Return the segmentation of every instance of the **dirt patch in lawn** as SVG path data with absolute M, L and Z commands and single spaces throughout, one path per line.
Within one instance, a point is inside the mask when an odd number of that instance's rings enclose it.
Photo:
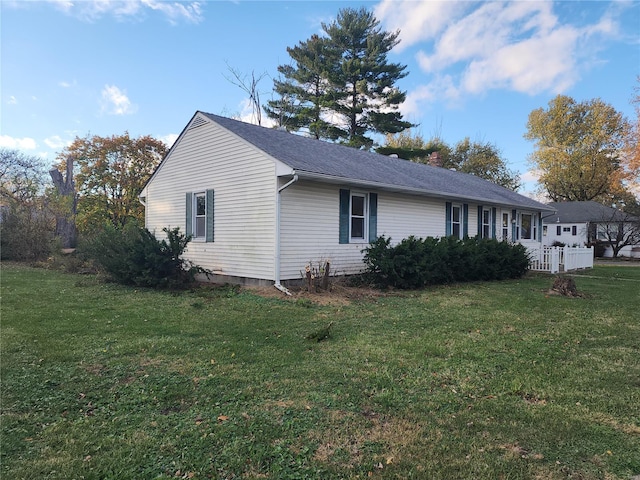
M 403 295 L 399 292 L 387 291 L 382 291 L 371 287 L 361 286 L 351 286 L 339 284 L 331 286 L 330 290 L 319 290 L 316 292 L 310 292 L 304 287 L 297 286 L 287 287 L 287 289 L 291 295 L 284 293 L 273 286 L 244 286 L 243 289 L 264 297 L 271 298 L 277 298 L 291 301 L 308 302 L 315 304 L 329 306 L 339 306 L 348 305 L 355 301 L 368 300 L 374 300 L 382 297 Z

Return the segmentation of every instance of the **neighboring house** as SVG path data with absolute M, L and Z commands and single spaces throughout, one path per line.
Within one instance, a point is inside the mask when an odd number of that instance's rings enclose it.
M 276 282 L 300 279 L 306 264 L 329 260 L 334 274 L 353 274 L 362 270 L 362 249 L 380 235 L 391 237 L 394 243 L 409 236 L 426 237 L 477 235 L 520 242 L 533 248 L 541 246 L 542 214 L 552 213 L 552 208 L 475 176 L 412 162 L 245 123 L 197 111 L 139 195 L 146 208 L 145 227 L 159 235 L 164 227 L 177 227 L 194 236 L 184 257 L 218 274 L 217 281 Z
M 612 257 L 614 253 L 613 244 L 632 243 L 620 249 L 618 256 L 640 256 L 640 232 L 638 231 L 639 219 L 614 208 L 592 201 L 577 201 L 575 202 L 552 202 L 547 205 L 557 211 L 553 214 L 543 216 L 543 245 L 551 245 L 560 243 L 569 246 L 580 246 L 601 245 L 602 249 L 600 254 L 606 257 Z

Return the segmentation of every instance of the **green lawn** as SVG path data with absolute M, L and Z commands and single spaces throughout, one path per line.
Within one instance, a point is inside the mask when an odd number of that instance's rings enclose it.
M 547 295 L 553 277 L 536 275 L 517 281 L 451 286 L 322 306 L 303 299 L 267 298 L 229 287 L 211 287 L 180 293 L 139 290 L 99 282 L 96 278 L 12 265 L 3 265 L 1 281 L 1 479 L 311 478 L 540 479 L 618 479 L 640 475 L 640 268 L 606 266 L 583 272 L 576 280 L 582 299 Z M 317 344 L 304 337 L 333 321 L 332 337 Z

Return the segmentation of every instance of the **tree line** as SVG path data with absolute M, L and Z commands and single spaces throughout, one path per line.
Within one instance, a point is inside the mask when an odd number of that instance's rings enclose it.
M 339 11 L 335 21 L 322 25 L 323 35 L 315 35 L 287 49 L 292 63 L 280 66 L 272 88 L 277 97 L 261 108 L 279 127 L 323 141 L 332 141 L 356 148 L 373 149 L 385 155 L 394 154 L 408 161 L 427 162 L 432 152 L 437 152 L 443 167 L 475 175 L 513 190 L 520 187 L 520 174 L 509 169 L 497 145 L 466 138 L 451 146 L 437 137 L 426 140 L 414 131 L 415 125 L 403 119 L 399 109 L 406 96 L 395 84 L 407 75 L 406 66 L 388 61 L 387 55 L 399 41 L 399 31 L 384 32 L 373 14 L 365 9 L 344 8 Z M 140 191 L 167 151 L 165 143 L 150 136 L 132 138 L 126 133 L 107 137 L 94 135 L 76 139 L 58 154 L 53 170 L 45 172 L 39 159 L 15 150 L 0 149 L 0 223 L 3 259 L 12 256 L 40 257 L 49 251 L 52 236 L 71 237 L 77 232 L 80 236 L 91 235 L 106 225 L 121 229 L 129 222 L 144 224 L 144 209 L 138 198 Z M 536 144 L 529 163 L 540 173 L 539 184 L 543 194 L 555 201 L 592 200 L 640 214 L 637 193 L 640 183 L 640 110 L 640 96 L 636 90 L 635 102 L 637 118 L 633 123 L 600 99 L 579 102 L 559 94 L 544 108 L 536 109 L 529 115 L 525 137 Z M 382 136 L 384 144 L 375 146 L 374 135 Z M 76 246 L 74 241 L 62 241 L 63 246 Z M 249 92 L 256 87 L 255 76 Z

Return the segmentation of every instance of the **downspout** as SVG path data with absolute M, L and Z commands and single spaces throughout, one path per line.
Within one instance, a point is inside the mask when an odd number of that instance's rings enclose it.
M 143 206 L 144 208 L 144 225 L 146 229 L 147 227 L 147 206 L 146 195 L 144 196 L 140 195 L 139 194 L 138 199 Z
M 280 228 L 281 206 L 281 192 L 293 184 L 298 181 L 298 175 L 294 174 L 293 178 L 284 185 L 278 188 L 276 199 L 276 236 L 275 241 L 276 245 L 275 256 L 275 280 L 274 287 L 287 295 L 292 295 L 280 282 L 280 260 L 281 256 L 280 251 Z

